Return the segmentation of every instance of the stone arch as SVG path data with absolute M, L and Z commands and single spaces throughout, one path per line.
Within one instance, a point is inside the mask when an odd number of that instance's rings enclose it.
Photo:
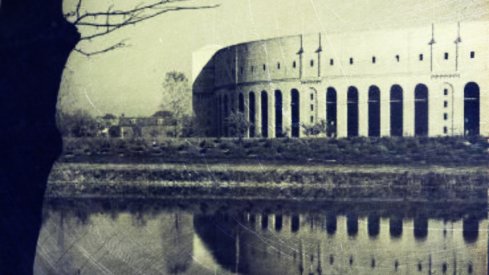
M 326 91 L 326 118 L 327 126 L 326 133 L 328 137 L 336 137 L 337 135 L 337 95 L 336 91 L 333 87 L 329 87 Z
M 276 90 L 275 93 L 275 133 L 276 137 L 282 137 L 283 135 L 283 112 L 282 114 L 283 104 L 282 93 L 280 90 Z
M 255 137 L 256 135 L 256 105 L 255 94 L 252 90 L 249 94 L 249 105 L 248 103 L 249 109 L 249 121 L 250 125 L 249 130 L 249 136 L 251 137 Z
M 465 85 L 464 90 L 464 135 L 472 136 L 480 134 L 480 89 L 478 84 L 474 82 L 470 82 Z
M 428 103 L 428 89 L 426 85 L 422 84 L 418 84 L 415 88 L 415 122 L 415 136 L 428 136 L 428 116 L 429 112 Z
M 396 84 L 391 87 L 390 92 L 390 136 L 403 136 L 403 88 L 399 85 Z
M 299 137 L 300 135 L 300 100 L 299 91 L 295 88 L 291 90 L 291 136 L 294 137 Z
M 355 86 L 351 86 L 348 88 L 347 95 L 347 136 L 349 137 L 353 137 L 358 136 L 359 131 L 359 106 L 358 101 L 359 97 L 358 94 L 358 90 Z
M 262 91 L 261 94 L 261 133 L 263 137 L 268 137 L 268 95 L 266 91 Z
M 380 137 L 381 121 L 381 113 L 380 90 L 377 86 L 373 85 L 369 87 L 368 96 L 368 136 L 373 136 Z

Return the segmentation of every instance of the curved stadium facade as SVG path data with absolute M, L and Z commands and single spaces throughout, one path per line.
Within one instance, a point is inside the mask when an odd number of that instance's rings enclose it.
M 226 119 L 232 112 L 241 112 L 251 125 L 245 133 L 245 137 L 305 137 L 304 129 L 309 126 L 320 125 L 327 130 L 319 135 L 334 137 L 367 136 L 408 136 L 489 135 L 489 21 L 433 25 L 409 29 L 332 34 L 320 33 L 305 35 L 295 35 L 239 44 L 220 49 L 208 60 L 194 81 L 193 92 L 194 111 L 201 125 L 205 127 L 207 136 L 232 136 L 232 129 Z

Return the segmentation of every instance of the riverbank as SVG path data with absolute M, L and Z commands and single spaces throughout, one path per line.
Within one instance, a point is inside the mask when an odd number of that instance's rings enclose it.
M 258 162 L 252 163 L 186 164 L 164 163 L 154 164 L 136 163 L 132 164 L 72 163 L 59 162 L 53 167 L 46 195 L 49 198 L 77 197 L 92 198 L 114 197 L 131 198 L 182 198 L 237 199 L 316 200 L 334 200 L 425 201 L 487 201 L 487 189 L 489 185 L 489 170 L 483 165 L 458 167 L 428 166 L 424 167 L 392 165 L 387 166 L 363 165 L 332 165 L 316 164 L 288 165 Z
M 65 138 L 63 144 L 63 153 L 59 161 L 77 163 L 89 162 L 100 163 L 178 163 L 184 164 L 261 162 L 297 165 L 306 163 L 323 164 L 362 165 L 366 164 L 375 165 L 404 165 L 415 166 L 440 165 L 453 167 L 475 165 L 489 165 L 489 144 L 487 138 L 479 137 L 438 137 L 434 138 L 420 137 L 356 137 L 352 138 L 331 139 L 323 138 L 283 138 L 271 139 L 259 138 L 239 140 L 235 139 L 207 138 L 167 139 L 136 139 L 130 140 L 111 138 Z

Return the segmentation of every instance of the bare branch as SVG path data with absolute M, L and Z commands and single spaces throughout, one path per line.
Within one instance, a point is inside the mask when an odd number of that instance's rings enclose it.
M 174 11 L 185 10 L 189 10 L 206 9 L 218 7 L 220 5 L 213 5 L 211 6 L 184 7 L 170 7 L 163 9 L 151 14 L 140 16 L 133 14 L 132 13 L 130 17 L 123 21 L 118 23 L 106 23 L 108 22 L 103 23 L 91 22 L 87 23 L 85 22 L 81 22 L 76 25 L 80 26 L 101 27 L 107 28 L 103 31 L 99 32 L 89 35 L 81 37 L 81 40 L 89 40 L 105 35 L 122 28 L 142 22 L 168 12 Z
M 86 11 L 81 13 L 82 0 L 78 0 L 74 11 L 65 15 L 69 18 L 74 16 L 72 23 L 79 27 L 88 28 L 88 34 L 82 36 L 80 40 L 90 41 L 96 38 L 107 35 L 122 28 L 140 23 L 168 12 L 184 10 L 192 10 L 216 8 L 220 4 L 211 5 L 189 6 L 170 6 L 171 4 L 190 1 L 188 0 L 156 0 L 152 3 L 146 4 L 140 4 L 128 10 L 113 10 L 113 6 L 110 6 L 107 11 L 93 12 Z M 76 51 L 86 56 L 90 56 L 126 46 L 124 42 L 120 42 L 101 51 L 91 52 L 87 52 L 77 48 Z
M 93 51 L 89 52 L 81 49 L 80 48 L 76 48 L 73 50 L 87 57 L 91 57 L 92 56 L 104 53 L 120 48 L 129 46 L 129 44 L 126 44 L 124 39 L 124 41 L 121 41 L 109 47 L 105 48 L 101 50 Z
M 77 2 L 75 13 L 77 18 L 81 17 L 80 16 L 80 14 L 81 2 L 83 0 L 78 0 L 78 4 Z

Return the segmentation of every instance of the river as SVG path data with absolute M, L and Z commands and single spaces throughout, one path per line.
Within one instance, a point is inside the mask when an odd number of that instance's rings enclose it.
M 339 202 L 313 202 L 249 200 L 167 200 L 91 199 L 49 199 L 45 204 L 42 229 L 40 233 L 34 270 L 35 274 L 264 274 L 488 274 L 488 236 L 487 203 L 430 203 L 347 201 Z

